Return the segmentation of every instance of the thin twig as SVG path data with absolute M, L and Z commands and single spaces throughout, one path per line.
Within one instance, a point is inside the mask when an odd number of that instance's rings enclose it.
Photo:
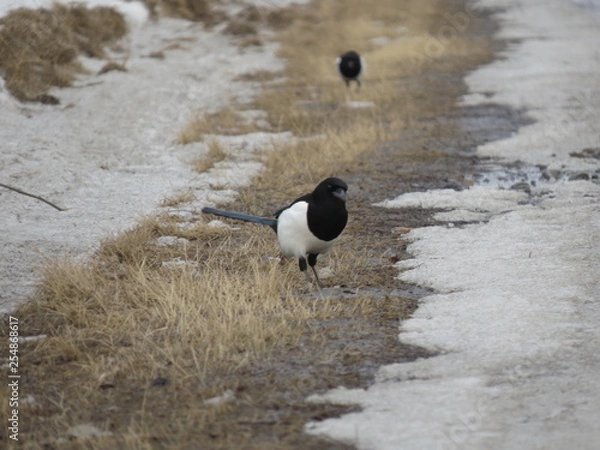
M 61 208 L 53 203 L 43 198 L 43 197 L 28 193 L 24 191 L 14 187 L 1 183 L 0 182 L 0 187 L 4 187 L 5 188 L 16 192 L 36 199 L 42 201 L 58 210 L 59 211 L 65 211 L 65 209 Z
M 92 86 L 99 85 L 104 83 L 104 81 L 94 81 L 96 82 L 92 82 L 81 84 L 70 86 L 72 88 L 82 88 Z

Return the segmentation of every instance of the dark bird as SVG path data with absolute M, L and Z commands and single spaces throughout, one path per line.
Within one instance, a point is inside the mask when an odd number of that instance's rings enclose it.
M 355 81 L 357 84 L 357 91 L 359 90 L 361 85 L 360 78 L 364 66 L 363 61 L 359 54 L 354 51 L 348 51 L 340 56 L 336 62 L 339 71 L 348 88 L 350 85 L 350 81 Z
M 326 253 L 332 246 L 347 224 L 348 216 L 345 204 L 348 186 L 344 181 L 338 178 L 327 178 L 319 183 L 313 192 L 299 197 L 286 207 L 281 209 L 274 213 L 275 219 L 256 216 L 206 207 L 202 209 L 203 213 L 211 214 L 266 225 L 272 228 L 277 234 L 282 253 L 287 256 L 298 258 L 300 269 L 312 284 L 312 278 L 306 268 L 310 266 L 315 276 L 317 284 L 322 286 L 315 268 L 318 255 Z

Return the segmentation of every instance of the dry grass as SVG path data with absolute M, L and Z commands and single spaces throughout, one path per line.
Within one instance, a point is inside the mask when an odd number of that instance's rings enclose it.
M 217 163 L 226 159 L 227 158 L 227 154 L 220 143 L 215 140 L 211 140 L 208 144 L 208 150 L 207 154 L 203 157 L 193 161 L 193 166 L 196 171 L 200 173 L 206 172 L 213 167 Z
M 37 101 L 53 86 L 63 87 L 71 84 L 76 73 L 82 70 L 75 59 L 80 53 L 99 58 L 105 57 L 104 46 L 108 43 L 123 36 L 127 31 L 127 26 L 122 16 L 109 7 L 98 7 L 89 9 L 81 5 L 66 6 L 57 4 L 49 9 L 42 8 L 37 10 L 17 9 L 12 11 L 2 19 L 0 31 L 0 68 L 4 73 L 7 89 L 18 99 L 24 101 Z
M 157 249 L 147 242 L 145 234 L 148 230 L 137 230 L 133 239 L 105 243 L 102 251 L 105 261 L 94 263 L 87 267 L 65 263 L 58 264 L 46 270 L 46 283 L 40 299 L 46 311 L 44 316 L 45 326 L 52 335 L 38 347 L 46 361 L 62 362 L 66 359 L 77 363 L 89 373 L 100 374 L 97 383 L 115 383 L 124 379 L 150 381 L 161 367 L 173 364 L 175 378 L 183 381 L 192 376 L 200 379 L 223 366 L 237 367 L 265 352 L 275 342 L 298 337 L 297 323 L 307 316 L 300 301 L 290 309 L 282 302 L 281 295 L 290 297 L 290 286 L 282 285 L 280 270 L 275 264 L 261 264 L 255 253 L 258 242 L 249 241 L 239 248 L 240 256 L 248 258 L 248 267 L 239 268 L 216 257 L 200 262 L 190 258 L 194 245 L 182 244 L 180 251 L 172 250 Z M 218 236 L 226 242 L 228 236 Z M 177 261 L 186 261 L 180 267 Z
M 230 20 L 224 30 L 225 33 L 234 35 L 235 36 L 242 36 L 255 35 L 259 32 L 255 24 L 249 21 L 241 20 L 234 20 Z
M 188 190 L 172 195 L 165 197 L 160 203 L 160 207 L 173 207 L 192 202 L 196 199 L 194 193 Z
M 258 70 L 258 71 L 246 73 L 241 74 L 234 79 L 235 81 L 263 82 L 261 83 L 272 81 L 281 76 L 276 72 L 264 70 Z
M 284 205 L 291 199 L 296 197 L 303 192 L 309 192 L 321 180 L 332 175 L 340 174 L 340 168 L 348 165 L 360 155 L 372 149 L 377 139 L 382 137 L 382 129 L 373 122 L 369 121 L 363 121 L 358 123 L 351 129 L 336 130 L 332 129 L 320 136 L 313 139 L 308 139 L 295 143 L 276 147 L 264 156 L 265 168 L 254 180 L 251 186 L 241 190 L 240 199 L 241 207 L 251 213 L 260 214 L 269 209 L 273 210 L 277 209 L 277 205 Z
M 276 252 L 272 236 L 253 233 L 236 238 L 237 245 L 232 249 L 233 232 L 199 223 L 194 226 L 181 228 L 174 219 L 146 219 L 133 230 L 110 239 L 103 243 L 95 258 L 85 265 L 62 260 L 47 265 L 38 299 L 21 311 L 32 329 L 43 329 L 50 337 L 42 342 L 34 352 L 40 361 L 58 363 L 73 362 L 90 374 L 101 374 L 96 383 L 114 383 L 126 378 L 151 381 L 159 368 L 171 366 L 180 380 L 205 376 L 224 367 L 239 367 L 267 351 L 269 347 L 298 340 L 302 322 L 316 314 L 314 307 L 292 295 L 295 265 L 281 267 L 276 262 L 263 260 L 260 256 Z M 156 240 L 162 236 L 179 237 L 178 244 L 166 246 Z M 319 309 L 319 314 L 330 314 L 325 302 Z
M 214 113 L 194 118 L 180 133 L 178 139 L 178 143 L 185 144 L 203 140 L 205 135 L 213 135 L 217 134 L 224 135 L 238 135 L 250 133 L 258 130 L 255 124 L 247 121 L 241 115 L 231 108 L 226 108 Z
M 23 425 L 22 433 L 31 448 L 198 448 L 348 448 L 340 444 L 324 443 L 301 433 L 307 418 L 323 418 L 341 412 L 326 405 L 308 406 L 303 401 L 307 394 L 339 385 L 362 386 L 357 370 L 366 349 L 356 350 L 348 343 L 375 340 L 370 358 L 381 363 L 397 349 L 397 320 L 407 317 L 414 306 L 407 300 L 387 295 L 394 287 L 395 270 L 388 264 L 376 264 L 391 245 L 388 230 L 377 229 L 375 213 L 362 217 L 371 205 L 355 206 L 350 189 L 351 222 L 339 245 L 318 266 L 332 268 L 334 277 L 324 282 L 336 286 L 331 296 L 308 291 L 295 261 L 276 261 L 279 252 L 273 232 L 247 223 L 237 231 L 207 226 L 204 217 L 190 223 L 168 216 L 144 220 L 135 229 L 107 240 L 87 263 L 68 261 L 49 262 L 36 299 L 15 313 L 22 321 L 22 334 L 46 333 L 49 338 L 21 346 L 29 392 L 40 404 Z M 418 119 L 428 124 L 435 113 L 436 96 L 426 92 L 405 92 L 403 77 L 416 77 L 432 63 L 444 68 L 446 57 L 466 57 L 483 50 L 485 45 L 455 37 L 435 58 L 414 58 L 427 44 L 427 33 L 434 32 L 440 11 L 437 1 L 383 0 L 374 4 L 357 0 L 333 1 L 280 11 L 276 17 L 259 10 L 260 18 L 278 24 L 282 55 L 288 59 L 284 82 L 268 85 L 252 107 L 266 111 L 273 129 L 291 131 L 301 138 L 297 144 L 280 146 L 262 155 L 264 170 L 230 207 L 262 215 L 278 208 L 328 175 L 346 176 L 383 141 L 394 138 Z M 256 130 L 231 108 L 193 121 L 181 134 L 180 143 L 202 140 L 209 134 L 244 134 Z M 361 93 L 348 92 L 334 70 L 334 57 L 351 47 L 363 54 L 369 67 Z M 63 439 L 70 427 L 90 422 L 112 435 L 85 442 Z M 417 158 L 438 158 L 440 153 L 397 148 L 397 164 L 414 164 Z M 210 150 L 196 168 L 203 172 L 227 156 L 216 142 L 209 142 Z M 214 408 L 203 402 L 231 388 L 236 400 Z M 358 109 L 348 107 L 348 100 L 372 101 L 372 106 Z M 434 140 L 437 126 L 432 123 L 422 145 Z M 163 205 L 182 205 L 187 198 L 165 199 Z M 390 40 L 380 47 L 369 40 L 382 36 Z M 0 417 L 5 422 L 9 412 L 4 404 Z M 380 346 L 383 330 L 390 339 Z M 367 293 L 349 296 L 347 290 Z
M 211 0 L 143 0 L 146 5 L 152 14 L 156 16 L 166 15 L 178 17 L 193 21 L 200 21 L 209 24 L 213 24 L 221 18 L 212 6 L 219 1 Z

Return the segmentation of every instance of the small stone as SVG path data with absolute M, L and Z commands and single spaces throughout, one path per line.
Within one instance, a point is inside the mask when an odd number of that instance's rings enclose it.
M 156 244 L 159 246 L 169 247 L 174 246 L 180 244 L 185 244 L 190 242 L 187 239 L 175 236 L 161 236 L 156 239 Z
M 411 228 L 403 227 L 396 227 L 392 229 L 392 233 L 394 234 L 405 235 L 411 232 L 412 230 Z
M 581 172 L 583 173 L 574 174 L 569 177 L 569 181 L 590 180 L 590 177 L 588 173 Z
M 69 429 L 66 434 L 71 437 L 81 439 L 86 439 L 111 436 L 113 433 L 103 431 L 99 429 L 95 426 L 91 424 L 80 424 Z
M 531 188 L 530 184 L 524 181 L 520 182 L 518 182 L 514 184 L 510 187 L 511 190 L 520 191 L 530 194 L 531 192 Z
M 206 405 L 213 406 L 218 406 L 229 401 L 234 400 L 235 396 L 234 392 L 231 390 L 226 390 L 223 394 L 219 396 L 213 397 L 204 401 L 205 406 Z
M 572 152 L 568 154 L 572 157 L 583 158 L 587 158 L 600 159 L 600 147 L 594 147 L 592 148 L 585 148 L 583 149 L 579 152 Z
M 161 387 L 166 385 L 167 383 L 168 385 L 168 378 L 162 377 L 157 377 L 152 381 L 151 386 Z

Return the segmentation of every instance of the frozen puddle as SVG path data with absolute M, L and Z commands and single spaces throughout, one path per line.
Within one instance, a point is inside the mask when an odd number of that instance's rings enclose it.
M 514 166 L 503 166 L 499 164 L 491 164 L 484 167 L 485 171 L 467 177 L 467 179 L 471 179 L 476 185 L 489 187 L 499 189 L 516 189 L 525 190 L 529 187 L 537 187 L 548 183 L 554 181 L 553 177 L 549 174 L 543 166 L 520 165 Z M 560 179 L 568 179 L 567 174 L 559 174 Z
M 600 173 L 596 170 L 570 170 L 566 169 L 560 170 L 549 170 L 545 165 L 530 165 L 519 163 L 503 165 L 500 163 L 490 163 L 483 165 L 483 171 L 466 177 L 471 179 L 475 185 L 486 186 L 499 189 L 510 189 L 529 190 L 529 188 L 544 187 L 559 181 L 590 180 L 597 183 L 599 182 Z

